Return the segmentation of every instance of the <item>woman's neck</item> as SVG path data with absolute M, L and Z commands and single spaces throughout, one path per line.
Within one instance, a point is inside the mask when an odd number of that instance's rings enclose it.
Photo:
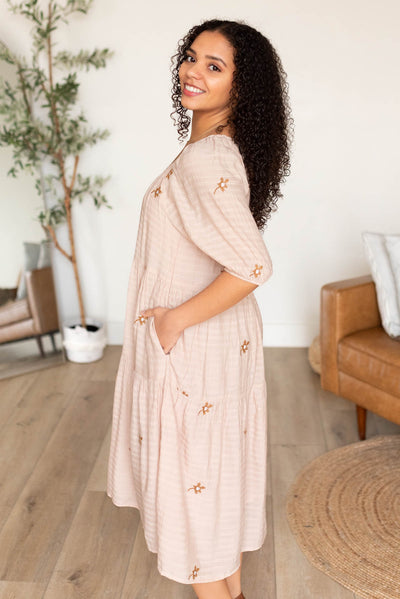
M 221 133 L 232 137 L 232 131 L 227 125 L 227 121 L 229 113 L 224 114 L 210 115 L 206 113 L 202 113 L 194 112 L 192 120 L 191 134 L 188 143 L 193 143 L 209 135 Z

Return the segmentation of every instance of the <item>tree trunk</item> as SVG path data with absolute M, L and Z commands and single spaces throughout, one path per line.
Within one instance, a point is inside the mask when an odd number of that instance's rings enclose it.
M 71 261 L 73 266 L 78 298 L 81 320 L 81 326 L 85 328 L 86 326 L 86 322 L 84 310 L 82 293 L 79 276 L 75 250 L 74 237 L 72 223 L 72 218 L 70 197 L 67 197 L 65 203 L 66 207 L 67 219 L 68 231 L 70 243 L 71 253 Z

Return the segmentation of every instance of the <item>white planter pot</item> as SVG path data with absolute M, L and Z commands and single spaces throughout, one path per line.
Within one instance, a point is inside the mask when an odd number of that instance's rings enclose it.
M 67 359 L 74 362 L 84 363 L 91 362 L 101 359 L 103 355 L 103 351 L 106 344 L 106 338 L 104 329 L 104 325 L 100 322 L 90 318 L 86 318 L 86 324 L 91 326 L 97 330 L 88 330 L 80 325 L 80 318 L 74 318 L 63 322 L 63 344 L 66 351 Z

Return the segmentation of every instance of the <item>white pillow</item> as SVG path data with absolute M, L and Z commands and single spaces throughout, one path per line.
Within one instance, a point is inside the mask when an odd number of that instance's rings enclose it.
M 25 277 L 25 272 L 32 270 L 37 268 L 37 263 L 39 258 L 40 248 L 40 244 L 32 242 L 23 242 L 24 252 L 24 261 L 23 270 L 17 292 L 16 299 L 23 299 L 27 297 L 27 293 Z
M 25 276 L 26 271 L 47 267 L 52 265 L 51 260 L 50 247 L 51 241 L 44 240 L 39 243 L 31 242 L 23 242 L 24 250 L 24 264 L 23 271 L 17 292 L 16 299 L 24 299 L 27 295 Z
M 389 336 L 394 337 L 400 337 L 400 294 L 398 294 L 400 290 L 399 267 L 393 267 L 391 259 L 389 255 L 389 247 L 390 252 L 393 257 L 393 264 L 398 264 L 399 253 L 394 249 L 400 247 L 396 240 L 400 240 L 400 235 L 387 235 L 379 233 L 363 232 L 362 236 L 367 257 L 369 261 L 371 269 L 371 274 L 376 286 L 378 305 L 382 322 L 382 326 Z
M 40 244 L 39 256 L 37 264 L 37 269 L 41 269 L 47 267 L 52 266 L 51 259 L 51 245 L 52 241 L 47 240 L 43 240 Z
M 385 237 L 386 248 L 389 255 L 389 259 L 394 277 L 397 291 L 397 297 L 399 309 L 400 311 L 400 235 L 392 235 L 388 234 Z

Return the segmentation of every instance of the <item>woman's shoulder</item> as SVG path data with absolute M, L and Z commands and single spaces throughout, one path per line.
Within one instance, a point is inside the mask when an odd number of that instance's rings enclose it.
M 209 168 L 218 168 L 222 165 L 228 167 L 239 168 L 244 167 L 241 155 L 238 147 L 231 137 L 221 134 L 212 134 L 201 139 L 186 146 L 177 160 L 176 165 L 184 170 L 193 168 L 202 170 L 204 167 Z
M 176 182 L 185 185 L 198 186 L 202 189 L 209 184 L 213 186 L 215 182 L 218 182 L 221 178 L 228 179 L 231 183 L 236 182 L 247 194 L 249 185 L 245 166 L 240 151 L 233 139 L 227 136 L 218 134 L 208 136 L 186 146 L 176 161 L 174 167 Z

